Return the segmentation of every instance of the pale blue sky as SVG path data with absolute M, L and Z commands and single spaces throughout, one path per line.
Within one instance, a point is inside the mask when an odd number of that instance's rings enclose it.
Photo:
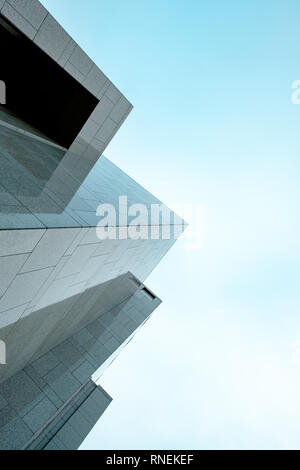
M 134 105 L 135 109 L 106 151 L 108 157 L 169 206 L 174 207 L 180 202 L 202 204 L 204 208 L 204 243 L 199 251 L 188 252 L 184 239 L 179 241 L 147 281 L 148 285 L 164 302 L 145 327 L 104 375 L 101 383 L 115 400 L 85 442 L 84 448 L 110 449 L 259 448 L 299 448 L 300 418 L 300 362 L 292 360 L 292 343 L 300 338 L 299 288 L 300 268 L 299 178 L 300 164 L 300 106 L 291 105 L 291 83 L 300 77 L 299 37 L 300 5 L 299 0 L 216 0 L 43 0 L 42 2 Z

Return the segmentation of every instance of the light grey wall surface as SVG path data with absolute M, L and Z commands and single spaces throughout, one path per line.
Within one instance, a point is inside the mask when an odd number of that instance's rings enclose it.
M 69 337 L 88 323 L 116 307 L 118 309 L 122 302 L 127 301 L 136 290 L 137 286 L 132 275 L 128 273 L 120 276 L 110 281 L 98 284 L 88 289 L 83 289 L 81 285 L 73 289 L 72 295 L 61 300 L 57 300 L 59 284 L 55 283 L 51 291 L 51 302 L 48 295 L 47 305 L 37 307 L 32 310 L 28 309 L 19 317 L 15 314 L 25 309 L 16 307 L 5 312 L 4 318 L 5 322 L 0 330 L 0 339 L 6 342 L 6 358 L 7 364 L 0 366 L 0 381 L 4 380 L 17 372 L 32 360 L 36 359 Z M 31 296 L 32 286 L 27 284 L 26 288 Z M 107 319 L 106 326 L 110 326 Z M 40 272 L 34 271 L 38 276 Z M 16 286 L 21 288 L 20 283 Z M 112 316 L 107 316 L 112 320 Z M 123 328 L 119 325 L 119 330 Z
M 100 386 L 96 387 L 94 383 L 94 387 L 89 395 L 85 397 L 84 401 L 77 408 L 77 403 L 75 403 L 73 412 L 71 417 L 67 419 L 67 417 L 63 418 L 65 422 L 54 435 L 52 428 L 44 440 L 45 443 L 47 438 L 51 437 L 51 440 L 45 445 L 43 447 L 39 446 L 38 449 L 53 450 L 76 450 L 81 444 L 110 404 L 112 399 Z M 58 428 L 59 423 L 57 425 Z
M 61 329 L 68 331 L 77 314 L 86 315 L 99 298 L 99 309 L 106 304 L 106 298 L 110 295 L 113 279 L 130 271 L 137 277 L 143 281 L 154 268 L 172 244 L 173 240 L 107 240 L 101 241 L 96 237 L 94 229 L 52 229 L 49 230 L 0 231 L 0 339 L 7 341 L 8 356 L 12 358 L 7 365 L 13 370 L 24 358 L 33 353 L 38 344 L 47 336 L 50 343 L 56 339 L 51 336 L 50 322 L 43 323 L 48 316 L 53 320 L 52 329 L 64 318 Z M 28 334 L 22 333 L 21 325 L 28 330 Z M 35 327 L 30 324 L 30 318 L 35 319 Z M 116 299 L 120 298 L 117 288 L 115 292 Z M 31 343 L 25 348 L 27 339 Z M 0 369 L 0 376 L 5 373 Z

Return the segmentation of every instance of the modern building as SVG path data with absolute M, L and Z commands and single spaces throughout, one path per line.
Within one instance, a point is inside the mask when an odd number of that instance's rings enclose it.
M 153 196 L 102 155 L 107 146 L 132 109 L 130 103 L 37 0 L 0 0 L 0 41 L 6 45 L 1 60 L 1 81 L 5 86 L 5 104 L 0 105 L 0 339 L 5 348 L 5 364 L 0 364 L 0 449 L 77 449 L 112 400 L 97 383 L 102 373 L 144 324 L 161 302 L 143 283 L 174 243 L 185 223 L 172 212 L 166 222 L 162 214 L 169 211 Z M 116 209 L 116 217 L 105 221 L 104 230 L 116 231 L 116 238 L 100 238 L 97 228 L 109 204 Z M 132 204 L 142 205 L 147 211 L 130 223 L 124 218 Z M 153 205 L 159 205 L 161 212 L 157 219 L 150 216 Z M 136 236 L 123 236 L 129 225 Z M 139 236 L 146 226 L 147 236 Z M 99 205 L 105 211 L 99 214 Z

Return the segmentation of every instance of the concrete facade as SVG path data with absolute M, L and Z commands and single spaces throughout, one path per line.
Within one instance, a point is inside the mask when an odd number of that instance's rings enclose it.
M 82 105 L 78 112 L 77 120 L 65 134 L 64 124 L 52 130 L 54 138 L 37 125 L 36 120 L 43 111 L 39 105 L 39 96 L 34 96 L 37 116 L 4 106 L 0 107 L 0 337 L 6 346 L 6 364 L 0 364 L 0 449 L 77 449 L 112 400 L 96 382 L 103 372 L 142 326 L 161 302 L 143 283 L 175 242 L 177 229 L 183 230 L 185 223 L 172 212 L 167 222 L 160 216 L 154 220 L 149 216 L 152 205 L 159 204 L 163 211 L 168 208 L 101 154 L 133 107 L 127 100 L 37 0 L 0 0 L 0 33 L 23 46 L 60 77 L 62 85 L 66 84 L 81 97 Z M 128 210 L 120 202 L 120 196 L 126 196 L 128 205 L 143 204 L 149 212 L 135 224 L 147 228 L 149 237 L 98 239 L 96 228 L 101 218 L 96 211 L 100 204 L 109 204 L 116 208 L 116 219 L 108 223 L 108 228 L 124 230 L 123 218 Z M 86 122 L 67 148 L 61 145 L 62 140 L 68 141 L 84 118 Z M 168 238 L 162 235 L 167 226 L 170 232 Z M 15 69 L 8 54 L 7 64 Z
M 40 449 L 57 446 L 58 450 L 63 445 L 68 449 L 78 447 L 109 404 L 111 400 L 104 391 L 98 392 L 96 384 L 92 387 L 95 400 L 90 398 L 83 406 L 83 402 L 90 394 L 85 394 L 82 401 L 82 393 L 91 381 L 91 377 L 96 371 L 97 379 L 101 373 L 100 367 L 125 345 L 160 303 L 159 299 L 150 297 L 144 290 L 144 286 L 137 281 L 130 273 L 108 284 L 97 287 L 93 295 L 85 292 L 85 301 L 89 302 L 88 315 L 83 313 L 79 307 L 83 302 L 69 312 L 69 316 L 61 317 L 61 312 L 52 304 L 54 320 L 31 315 L 20 321 L 15 336 L 7 339 L 7 343 L 14 350 L 22 342 L 25 352 L 18 352 L 24 362 L 26 352 L 34 347 L 36 359 L 32 357 L 25 367 L 19 363 L 8 358 L 8 363 L 12 362 L 19 371 L 0 383 L 0 398 L 1 402 L 0 421 L 0 449 L 18 449 L 23 448 Z M 41 342 L 41 330 L 48 330 L 51 326 L 51 333 L 46 336 L 46 341 L 36 349 Z M 49 341 L 53 343 L 53 337 L 59 344 L 49 350 Z M 70 446 L 70 427 L 73 427 L 74 441 Z M 30 342 L 29 337 L 34 331 L 34 340 Z M 75 419 L 80 419 L 80 423 L 75 426 Z M 59 441 L 53 438 L 60 434 Z M 68 338 L 61 342 L 61 336 Z

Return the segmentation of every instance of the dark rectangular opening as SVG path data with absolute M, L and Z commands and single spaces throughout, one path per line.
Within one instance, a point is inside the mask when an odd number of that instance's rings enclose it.
M 146 294 L 147 295 L 153 300 L 156 299 L 156 296 L 149 290 L 145 287 L 142 289 Z
M 0 79 L 4 81 L 6 86 L 6 105 L 0 105 L 1 119 L 38 135 L 43 136 L 65 148 L 69 148 L 85 123 L 99 102 L 95 97 L 36 45 L 20 32 L 0 14 L 0 42 L 1 46 Z

